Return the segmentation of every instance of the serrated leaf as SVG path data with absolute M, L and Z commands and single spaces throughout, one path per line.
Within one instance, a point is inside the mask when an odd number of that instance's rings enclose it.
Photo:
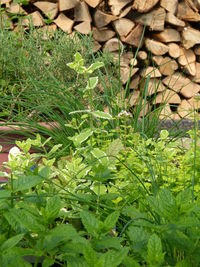
M 117 159 L 111 156 L 117 156 L 121 150 L 122 151 L 124 148 L 124 147 L 121 140 L 119 139 L 117 139 L 115 140 L 111 143 L 110 144 L 108 148 L 106 153 L 108 156 L 110 160 L 110 162 L 114 163 L 116 160 Z
M 1 251 L 4 251 L 12 248 L 17 245 L 22 238 L 23 238 L 24 234 L 20 234 L 15 236 L 14 236 L 5 241 L 1 246 Z
M 90 112 L 93 116 L 99 118 L 103 119 L 112 120 L 113 118 L 111 114 L 100 111 L 97 110 L 97 111 Z
M 98 159 L 98 163 L 99 162 L 103 165 L 107 165 L 108 163 L 108 158 L 105 152 L 101 150 L 98 148 L 93 148 L 95 149 L 91 150 L 91 154 L 97 159 Z
M 13 181 L 13 190 L 14 192 L 26 190 L 31 189 L 31 188 L 36 186 L 42 183 L 44 179 L 44 178 L 37 175 L 32 175 L 30 176 L 21 176 Z
M 108 231 L 109 230 L 113 229 L 116 225 L 117 222 L 119 218 L 120 213 L 117 211 L 114 212 L 108 215 L 104 222 L 104 229 L 105 227 Z
M 42 267 L 48 267 L 52 266 L 55 262 L 55 260 L 49 258 L 45 258 L 42 263 Z
M 122 262 L 127 255 L 128 253 L 128 248 L 121 248 L 121 250 L 119 251 L 113 251 L 111 250 L 101 255 L 100 259 L 99 260 L 96 265 L 96 267 L 106 267 L 110 266 L 114 267 L 118 267 Z
M 59 196 L 57 195 L 56 195 L 52 197 L 47 200 L 47 202 L 44 212 L 45 210 L 45 216 L 48 222 L 52 222 L 55 218 L 56 219 L 62 206 L 61 200 Z
M 95 266 L 96 263 L 98 259 L 97 255 L 94 249 L 89 245 L 87 245 L 84 250 L 83 252 L 84 256 L 85 259 L 88 265 L 88 266 L 92 267 Z
M 148 242 L 147 249 L 147 260 L 150 266 L 161 266 L 164 260 L 164 253 L 162 251 L 162 244 L 160 239 L 156 234 L 152 234 Z
M 101 222 L 97 219 L 93 213 L 86 211 L 82 211 L 80 214 L 81 220 L 85 228 L 89 234 L 95 237 L 98 237 L 98 234 L 100 230 L 101 224 Z

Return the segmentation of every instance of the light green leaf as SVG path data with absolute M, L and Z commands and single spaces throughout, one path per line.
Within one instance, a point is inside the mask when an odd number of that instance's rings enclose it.
M 104 63 L 102 62 L 96 62 L 92 64 L 88 67 L 87 72 L 88 73 L 90 74 L 94 72 L 95 70 L 100 68 L 104 66 Z
M 13 190 L 14 192 L 26 190 L 31 189 L 31 188 L 36 186 L 37 185 L 41 184 L 43 182 L 44 178 L 37 175 L 33 175 L 31 176 L 22 176 L 18 178 L 13 181 Z
M 92 111 L 94 112 L 90 112 L 93 116 L 99 118 L 103 119 L 112 120 L 113 119 L 112 115 L 111 115 L 108 113 L 107 113 L 100 111 Z
M 99 260 L 96 265 L 96 267 L 106 267 L 110 266 L 114 267 L 118 267 L 122 262 L 127 255 L 128 251 L 128 248 L 121 248 L 121 250 L 119 251 L 113 251 L 111 250 L 101 255 L 100 259 Z
M 147 260 L 150 266 L 154 267 L 159 266 L 163 263 L 164 259 L 164 253 L 162 251 L 162 244 L 160 239 L 156 234 L 152 234 L 148 242 L 147 249 L 148 247 L 147 254 Z
M 98 148 L 94 148 L 91 152 L 92 155 L 97 159 L 98 159 L 99 162 L 103 165 L 107 165 L 108 161 L 108 157 L 107 157 L 106 153 Z
M 80 214 L 81 220 L 85 228 L 89 234 L 95 237 L 98 237 L 98 234 L 100 230 L 101 226 L 101 222 L 97 219 L 93 213 L 86 211 L 82 211 Z
M 57 144 L 59 145 L 54 145 L 52 149 L 48 152 L 49 155 L 55 153 L 61 146 L 62 148 L 62 144 Z
M 104 228 L 107 228 L 105 229 L 110 230 L 114 228 L 115 227 L 119 217 L 120 213 L 117 211 L 114 212 L 108 215 L 104 222 Z
M 87 83 L 86 89 L 84 91 L 95 89 L 98 83 L 98 77 L 90 77 Z
M 1 251 L 4 251 L 12 248 L 17 245 L 22 238 L 23 238 L 24 234 L 21 234 L 14 236 L 10 238 L 3 243 L 1 247 Z
M 47 203 L 44 211 L 45 213 L 44 212 L 45 218 L 46 218 L 48 222 L 52 222 L 53 220 L 57 218 L 58 215 L 60 210 L 62 207 L 62 205 L 60 197 L 57 195 L 56 195 L 52 197 L 47 200 Z
M 81 133 L 72 137 L 67 137 L 71 140 L 72 140 L 75 146 L 79 146 L 90 137 L 93 133 L 94 132 L 90 129 L 84 129 Z
M 111 156 L 117 156 L 121 150 L 122 151 L 124 148 L 124 147 L 121 140 L 119 139 L 117 139 L 113 141 L 109 146 L 106 153 L 108 156 L 111 163 L 113 163 L 117 160 L 113 157 Z
M 161 130 L 160 134 L 160 138 L 163 140 L 166 140 L 168 138 L 169 134 L 170 133 L 166 130 Z
M 52 266 L 55 262 L 55 260 L 49 258 L 45 258 L 43 262 L 42 263 L 42 267 L 48 267 Z

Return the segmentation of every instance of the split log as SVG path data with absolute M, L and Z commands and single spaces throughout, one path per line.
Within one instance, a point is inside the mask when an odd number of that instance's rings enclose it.
M 74 29 L 78 32 L 82 34 L 89 34 L 91 31 L 91 23 L 88 21 L 84 21 L 74 27 Z
M 138 62 L 136 58 L 132 58 L 130 61 L 130 65 L 135 67 L 136 65 L 137 67 Z
M 155 64 L 159 67 L 160 66 L 163 59 L 163 56 L 153 56 L 152 59 Z
M 181 118 L 187 117 L 189 114 L 190 113 L 192 112 L 192 107 L 190 103 L 186 100 L 184 100 L 186 99 L 182 100 L 180 105 L 178 106 L 177 111 Z
M 44 21 L 41 15 L 38 11 L 36 11 L 30 14 L 24 19 L 22 19 L 22 25 L 24 26 L 28 26 L 33 25 L 35 27 L 43 26 L 44 25 Z
M 75 7 L 79 2 L 79 0 L 69 0 L 71 1 L 67 0 L 59 0 L 59 11 L 63 11 L 68 10 L 75 8 Z
M 178 69 L 178 65 L 175 60 L 173 60 L 169 57 L 165 57 L 161 60 L 159 70 L 162 75 L 167 76 L 171 75 Z
M 180 56 L 180 49 L 179 45 L 178 45 L 175 43 L 171 43 L 167 46 L 169 47 L 169 51 L 168 52 L 171 57 L 176 59 L 177 58 Z
M 148 1 L 140 0 L 135 0 L 132 7 L 134 9 L 141 13 L 146 13 L 152 9 L 159 1 L 160 0 L 146 0 Z
M 80 22 L 84 21 L 88 21 L 91 22 L 92 20 L 89 10 L 88 5 L 84 2 L 80 2 L 75 6 L 74 11 L 74 21 Z
M 188 3 L 188 0 L 184 0 L 184 1 L 179 3 L 178 6 L 177 17 L 182 20 L 187 21 L 197 22 L 200 21 L 200 15 L 192 9 Z
M 136 24 L 132 21 L 128 19 L 124 18 L 120 18 L 120 19 L 114 21 L 113 24 L 114 27 L 117 32 L 120 36 L 124 36 L 126 37 L 134 27 L 135 25 Z
M 165 10 L 173 14 L 175 14 L 177 10 L 178 4 L 178 0 L 161 0 L 160 5 L 161 7 L 165 8 Z
M 163 55 L 167 53 L 169 49 L 170 48 L 166 45 L 160 42 L 156 41 L 152 39 L 146 38 L 145 43 L 146 48 L 153 54 L 156 55 Z
M 195 74 L 193 78 L 192 76 L 192 81 L 198 83 L 200 83 L 200 63 L 198 62 L 196 62 L 196 74 Z
M 123 8 L 131 2 L 133 1 L 131 0 L 122 0 L 124 1 L 118 0 L 109 0 L 108 3 L 111 9 L 112 14 L 115 16 L 121 15 L 120 14 Z
M 161 80 L 157 79 L 150 79 L 148 85 L 148 95 L 152 95 L 156 93 L 162 92 L 166 90 L 166 88 L 163 84 Z
M 151 76 L 149 77 L 151 78 L 157 78 L 162 76 L 160 72 L 157 68 L 149 66 L 150 67 L 145 68 L 147 69 L 142 70 L 141 75 L 143 77 Z
M 199 110 L 200 108 L 200 102 L 194 95 L 193 97 L 188 100 L 188 101 L 191 106 L 192 110 Z
M 179 19 L 172 13 L 168 13 L 167 12 L 165 21 L 170 24 L 178 27 L 185 27 L 185 22 Z
M 104 51 L 111 52 L 118 51 L 120 48 L 120 54 L 121 56 L 121 51 L 125 50 L 124 49 L 124 47 L 121 41 L 116 38 L 112 38 L 106 42 L 104 46 L 103 51 L 106 52 Z
M 56 30 L 57 28 L 58 27 L 54 24 L 50 24 L 52 25 L 46 25 L 41 28 L 38 28 L 34 30 L 35 32 L 34 31 L 36 38 L 39 31 L 39 35 L 40 33 L 43 40 L 48 40 L 49 38 L 53 38 Z
M 27 15 L 27 12 L 22 8 L 20 4 L 16 3 L 13 2 L 13 4 L 12 2 L 7 10 L 8 13 L 17 14 L 24 15 L 22 14 Z
M 192 76 L 195 76 L 196 74 L 196 62 L 191 62 L 193 63 L 190 63 L 185 66 L 183 67 L 185 68 L 183 68 L 186 73 Z
M 147 59 L 148 57 L 148 55 L 146 51 L 139 51 L 137 56 L 138 58 L 139 59 L 143 61 Z
M 101 49 L 101 45 L 96 41 L 94 39 L 92 49 L 93 53 L 95 53 Z
M 119 18 L 123 18 L 124 17 L 131 11 L 132 7 L 130 6 L 127 7 L 123 10 L 122 11 L 119 17 Z
M 165 91 L 158 93 L 158 94 L 153 102 L 153 104 L 160 104 L 164 103 L 173 104 L 179 104 L 181 103 L 181 99 L 179 95 L 175 92 L 171 90 L 167 89 Z
M 70 19 L 62 13 L 60 13 L 60 14 L 54 22 L 57 26 L 65 32 L 70 33 L 72 32 L 72 28 L 74 23 L 74 21 Z
M 181 37 L 180 34 L 177 30 L 169 28 L 168 28 L 163 31 L 159 33 L 153 35 L 154 37 L 160 41 L 165 43 L 174 42 L 179 42 L 181 41 Z
M 141 43 L 141 47 L 143 43 L 142 37 L 143 31 L 143 26 L 139 24 L 134 28 L 133 29 L 126 37 L 123 37 L 122 35 L 121 40 L 122 41 L 126 43 L 135 46 L 133 47 L 138 47 Z
M 97 10 L 94 15 L 94 21 L 97 28 L 101 28 L 107 25 L 111 22 L 117 19 L 116 16 L 110 15 L 105 13 L 100 10 Z
M 34 3 L 35 6 L 42 11 L 45 15 L 51 19 L 54 19 L 56 16 L 58 12 L 58 5 L 57 3 L 53 3 L 45 1 L 38 1 Z
M 84 0 L 87 4 L 93 8 L 95 8 L 100 4 L 101 0 Z M 71 1 L 72 0 L 70 0 L 70 1 Z
M 140 76 L 136 74 L 131 80 L 129 86 L 130 89 L 134 89 L 135 90 L 139 89 L 140 85 Z
M 183 65 L 181 66 L 186 66 L 188 64 L 192 63 L 196 61 L 196 56 L 194 52 L 190 49 L 186 50 L 185 48 L 180 48 L 180 55 L 178 59 L 179 64 Z
M 188 49 L 192 47 L 196 44 L 200 44 L 200 31 L 197 30 L 190 27 L 186 27 L 182 32 L 182 41 L 185 48 Z
M 179 92 L 186 98 L 190 98 L 192 97 L 200 91 L 200 85 L 197 84 L 193 82 L 188 78 L 184 77 L 183 75 L 178 72 L 177 72 L 170 76 L 166 77 L 163 81 L 163 83 L 171 89 L 177 92 Z
M 136 90 L 134 90 L 134 91 L 131 95 L 130 97 L 129 104 L 131 107 L 136 105 L 139 101 L 140 95 L 140 91 Z
M 155 31 L 162 31 L 164 30 L 164 26 L 166 14 L 165 9 L 161 8 L 160 8 L 153 10 L 147 14 L 143 14 L 134 19 L 135 21 L 144 25 L 145 25 L 149 26 L 150 30 Z
M 199 46 L 198 44 L 194 50 L 195 53 L 198 57 L 200 54 L 200 45 Z
M 138 72 L 139 68 L 133 68 L 131 73 L 130 71 L 130 67 L 120 67 L 120 77 L 121 81 L 123 84 L 127 83 L 128 80 L 134 75 Z
M 114 37 L 115 36 L 115 32 L 111 30 L 110 29 L 105 27 L 100 29 L 98 29 L 95 27 L 93 27 L 93 31 L 92 29 L 94 39 L 99 42 L 105 42 Z

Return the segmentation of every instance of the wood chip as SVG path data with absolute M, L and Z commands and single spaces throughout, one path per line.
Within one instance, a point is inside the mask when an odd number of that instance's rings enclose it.
M 98 9 L 97 9 L 94 15 L 94 21 L 97 28 L 101 28 L 107 25 L 111 22 L 117 19 L 117 17 L 112 15 L 107 14 Z
M 59 0 L 59 11 L 63 11 L 68 10 L 75 8 L 75 7 L 79 2 L 79 0 L 69 0 L 71 1 L 67 0 Z
M 84 21 L 74 27 L 74 29 L 78 32 L 82 34 L 89 34 L 91 31 L 91 23 L 88 21 Z
M 178 27 L 185 27 L 185 22 L 179 19 L 172 13 L 167 12 L 169 13 L 166 14 L 166 18 L 165 21 L 170 24 Z
M 56 16 L 58 12 L 58 5 L 57 3 L 53 3 L 45 1 L 38 1 L 34 3 L 35 6 L 42 11 L 45 15 L 51 19 L 54 19 Z
M 101 29 L 97 29 L 96 27 L 93 27 L 93 36 L 96 41 L 101 42 L 105 42 L 114 37 L 115 36 L 115 32 L 111 30 L 110 29 L 105 27 Z
M 164 25 L 165 21 L 166 13 L 165 9 L 161 8 L 156 8 L 158 9 L 153 10 L 150 12 L 146 14 L 143 14 L 134 19 L 134 21 L 135 21 L 144 25 L 145 25 L 149 26 L 150 30 L 155 31 L 163 31 L 164 29 Z
M 133 28 L 134 28 L 135 24 L 134 22 L 128 19 L 124 18 L 120 18 L 120 19 L 114 21 L 113 24 L 114 27 L 117 32 L 120 36 L 127 36 Z
M 160 41 L 165 43 L 174 42 L 179 42 L 181 41 L 181 37 L 179 32 L 177 30 L 169 28 L 168 28 L 163 31 L 159 33 L 152 35 Z
M 132 7 L 134 9 L 141 13 L 145 13 L 151 10 L 159 1 L 160 0 L 146 0 L 148 1 L 140 0 L 135 0 Z
M 109 0 L 108 3 L 110 6 L 112 14 L 116 16 L 120 15 L 120 13 L 125 6 L 132 2 L 132 0 L 122 0 L 124 1 L 118 0 Z
M 87 21 L 91 22 L 92 20 L 89 10 L 88 6 L 85 2 L 81 2 L 77 4 L 74 9 L 74 20 L 78 22 Z
M 168 43 L 169 51 L 168 52 L 171 57 L 176 59 L 177 58 L 180 56 L 180 49 L 179 45 L 178 45 L 175 43 L 170 43 L 169 45 Z
M 161 0 L 160 5 L 161 7 L 165 8 L 165 10 L 173 14 L 175 14 L 177 10 L 178 2 L 178 0 Z
M 182 41 L 185 48 L 188 49 L 192 47 L 196 44 L 200 44 L 200 31 L 192 28 L 190 27 L 185 27 L 183 31 L 182 32 Z
M 134 28 L 133 29 L 126 37 L 123 37 L 122 35 L 121 40 L 122 41 L 126 43 L 135 46 L 133 47 L 138 47 L 140 44 L 140 42 L 142 47 L 143 41 L 142 37 L 143 31 L 143 26 L 139 24 Z
M 70 19 L 62 13 L 60 13 L 60 15 L 56 18 L 58 19 L 54 20 L 55 24 L 61 29 L 65 32 L 70 33 L 72 32 L 72 28 L 74 23 L 74 21 Z
M 145 43 L 146 48 L 153 54 L 156 55 L 163 55 L 167 53 L 169 49 L 170 48 L 166 45 L 160 42 L 156 41 L 152 39 L 146 38 Z
M 142 70 L 141 75 L 143 77 L 145 77 L 150 76 L 150 78 L 155 78 L 160 77 L 162 76 L 160 72 L 157 68 L 149 66 L 150 67 L 146 67 L 148 68 Z

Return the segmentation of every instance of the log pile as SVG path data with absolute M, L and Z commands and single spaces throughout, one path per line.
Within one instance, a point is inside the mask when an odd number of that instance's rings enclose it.
M 124 87 L 131 76 L 129 86 L 132 91 L 130 105 L 137 105 L 138 100 L 141 95 L 141 87 L 146 88 L 145 81 L 149 81 L 147 92 L 147 99 L 152 108 L 166 102 L 165 108 L 162 112 L 161 117 L 170 116 L 175 119 L 184 118 L 192 108 L 199 111 L 200 107 L 200 99 L 198 103 L 196 95 L 200 93 L 200 0 L 82 0 L 52 0 L 48 1 L 28 0 L 28 5 L 25 5 L 25 1 L 18 2 L 10 0 L 1 0 L 1 7 L 3 11 L 1 13 L 0 27 L 7 27 L 16 31 L 18 30 L 17 24 L 12 21 L 12 15 L 20 15 L 20 22 L 24 27 L 28 28 L 31 22 L 35 27 L 39 27 L 45 31 L 53 32 L 58 28 L 70 35 L 74 32 L 85 34 L 93 33 L 94 45 L 94 53 L 101 49 L 112 53 L 115 60 L 118 61 L 118 56 L 120 53 L 120 67 L 121 81 Z M 48 19 L 48 25 L 44 24 Z

